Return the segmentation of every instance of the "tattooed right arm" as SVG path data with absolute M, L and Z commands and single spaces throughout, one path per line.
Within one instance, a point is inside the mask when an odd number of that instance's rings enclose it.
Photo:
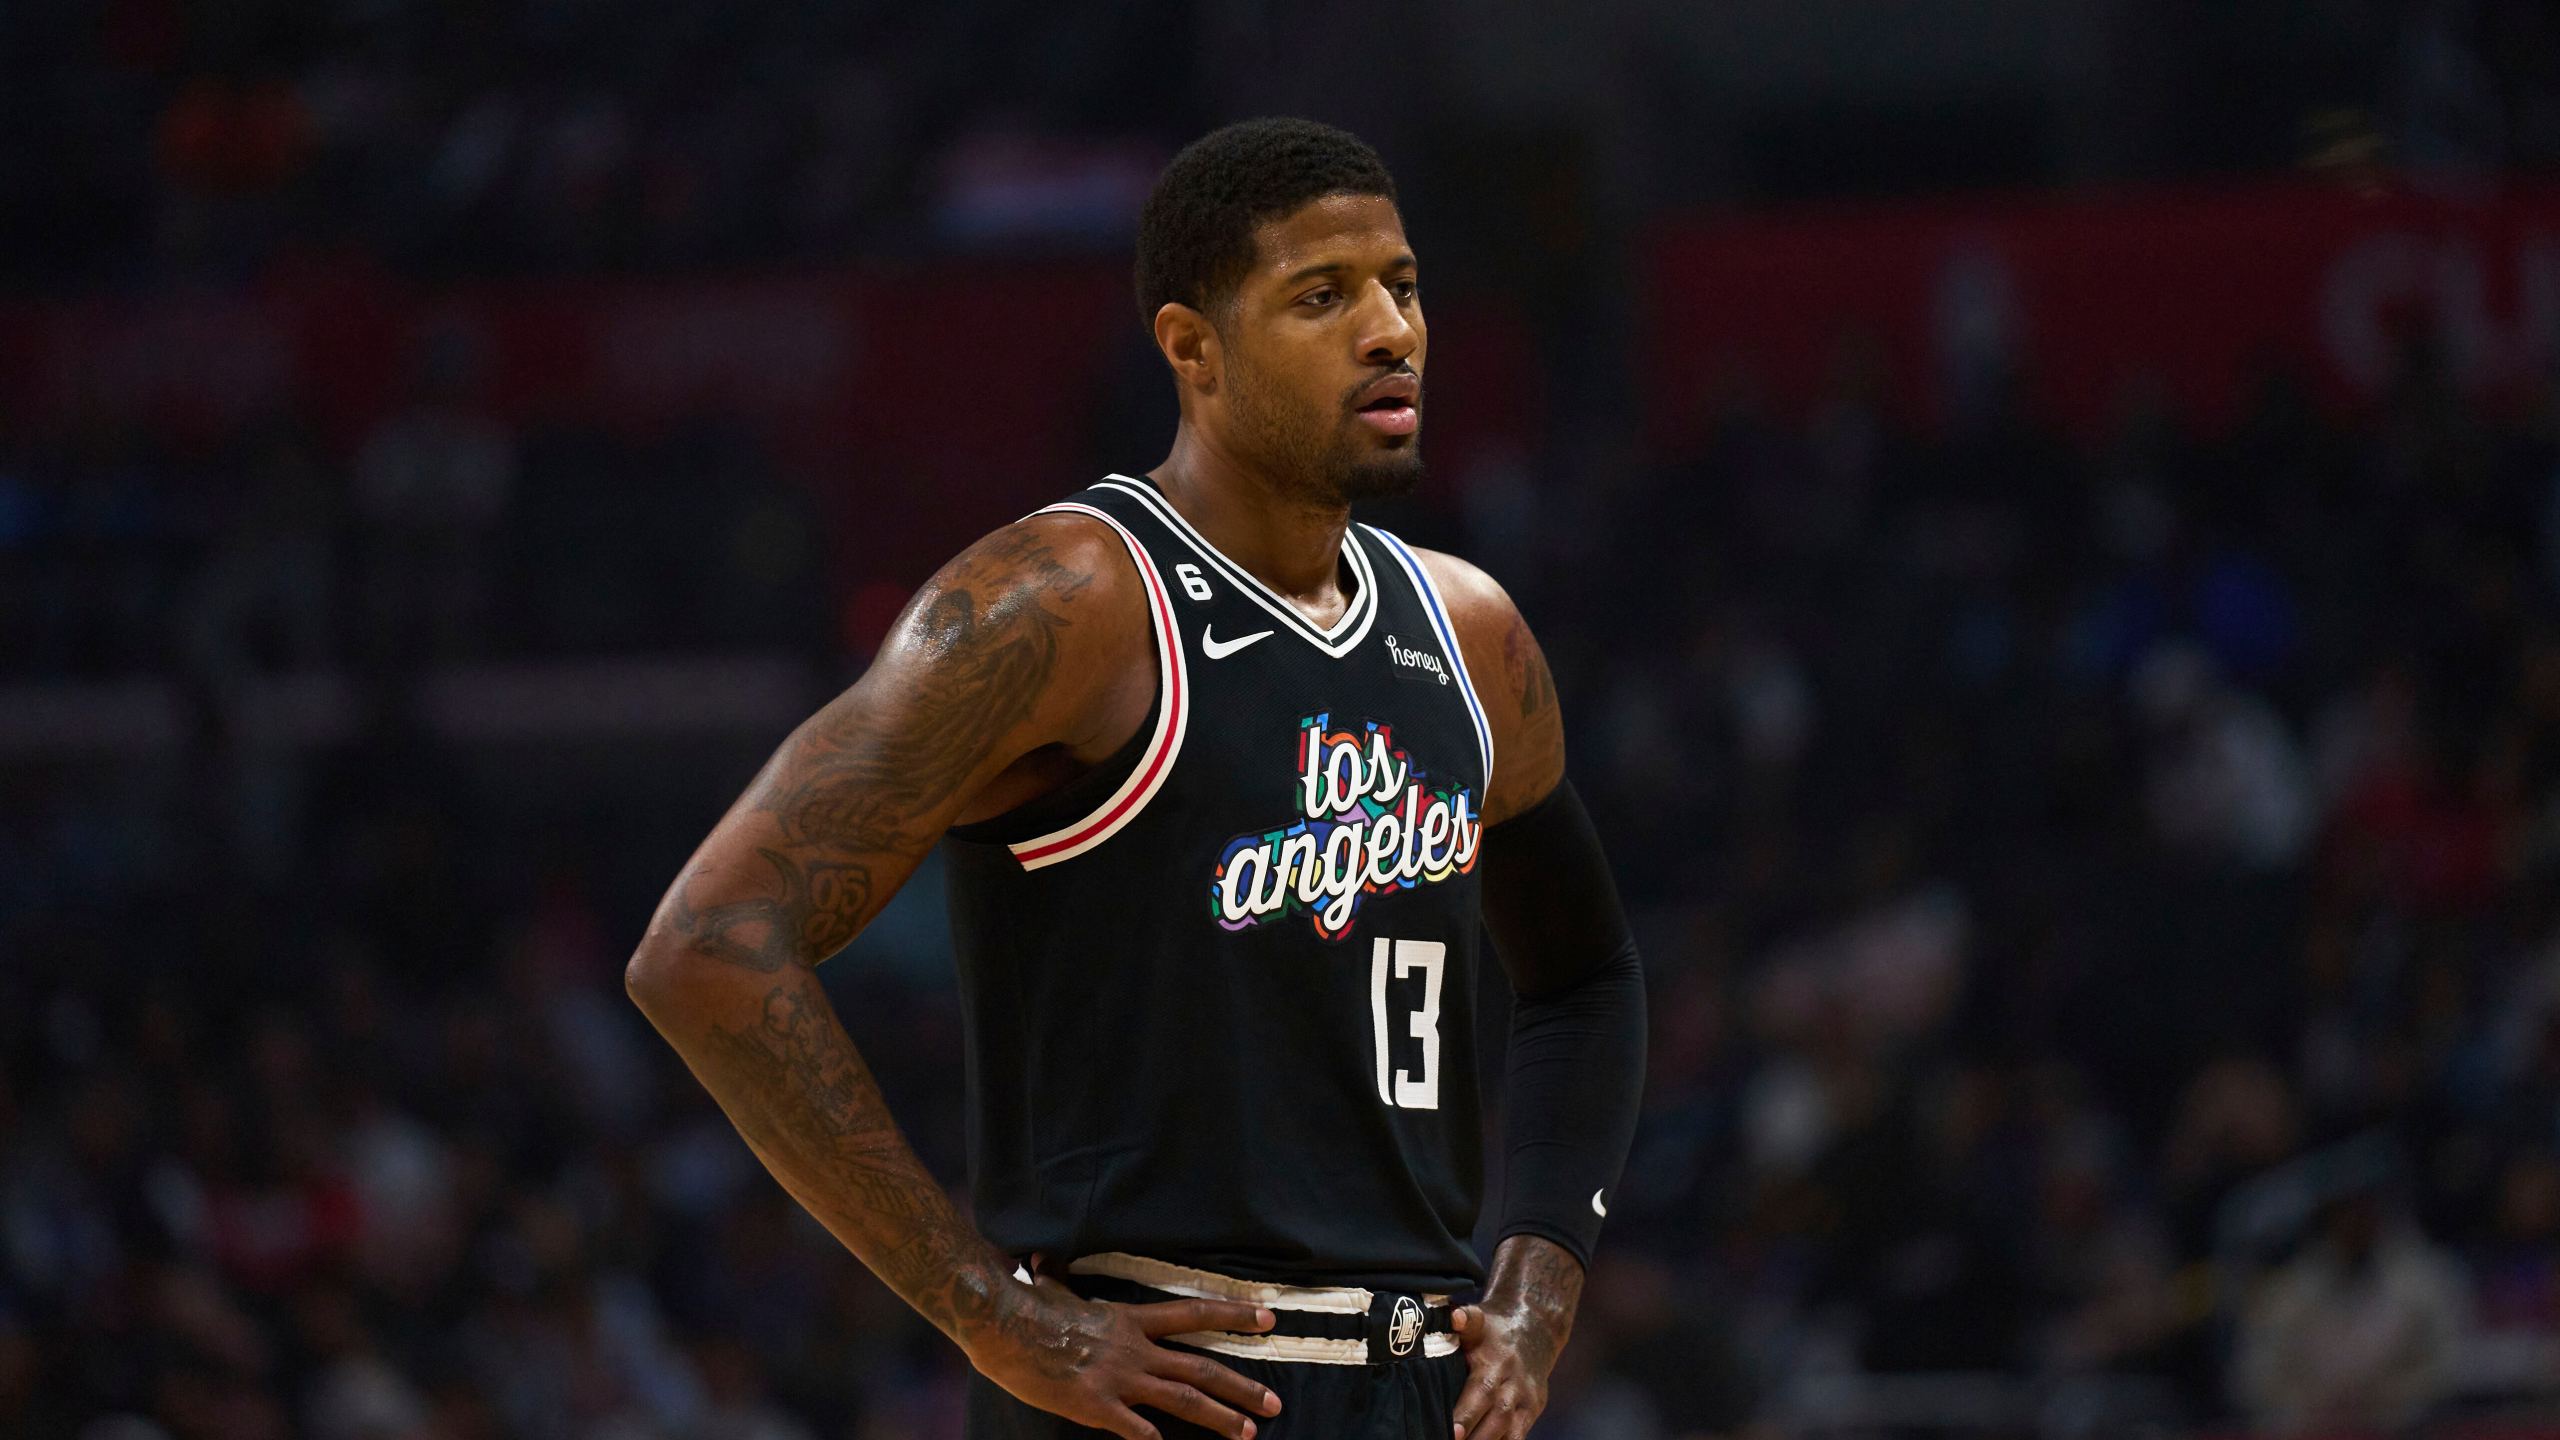
M 961 555 L 918 594 L 863 679 L 795 731 L 697 851 L 669 891 L 625 974 L 630 993 L 711 1092 L 778 1180 L 912 1305 L 957 1340 L 960 1317 L 1011 1269 L 963 1220 L 913 1154 L 812 973 L 882 907 L 977 790 L 1028 752 L 1070 738 L 1093 696 L 1061 663 L 1074 643 L 1106 663 L 1127 627 L 1112 591 L 1128 568 L 1085 523 L 1043 519 L 1008 526 Z
M 696 852 L 665 896 L 626 972 L 627 988 L 780 1183 L 902 1298 L 965 1349 L 981 1370 L 1030 1403 L 1130 1436 L 1154 1433 L 1127 1405 L 1143 1401 L 1232 1435 L 1250 1426 L 1210 1395 L 1269 1414 L 1259 1387 L 1228 1372 L 1191 1374 L 1191 1358 L 1153 1346 L 1139 1320 L 1078 1301 L 1053 1280 L 1026 1287 L 1013 1278 L 1013 1261 L 980 1236 L 914 1154 L 813 972 L 866 925 L 951 825 L 1037 793 L 1040 759 L 1099 760 L 1132 730 L 1127 677 L 1150 675 L 1147 625 L 1126 551 L 1098 524 L 1070 517 L 1035 517 L 994 533 L 945 568 L 911 603 L 868 673 L 790 736 Z M 1250 1306 L 1158 1318 L 1214 1328 L 1254 1328 Z

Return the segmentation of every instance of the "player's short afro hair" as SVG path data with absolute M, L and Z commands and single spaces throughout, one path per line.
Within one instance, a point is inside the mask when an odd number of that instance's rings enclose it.
M 1231 294 L 1254 263 L 1253 229 L 1317 199 L 1334 194 L 1374 195 L 1396 200 L 1394 181 L 1374 150 L 1349 132 L 1310 120 L 1282 117 L 1244 120 L 1210 132 L 1178 152 L 1157 179 L 1142 210 L 1136 249 L 1135 285 L 1142 323 L 1150 327 L 1163 304 L 1180 303 L 1205 311 Z

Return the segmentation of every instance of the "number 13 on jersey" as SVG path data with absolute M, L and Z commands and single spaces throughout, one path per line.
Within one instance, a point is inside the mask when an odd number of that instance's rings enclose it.
M 1382 937 L 1373 941 L 1371 986 L 1377 1082 L 1382 1102 L 1398 1108 L 1439 1109 L 1440 1019 L 1441 994 L 1446 961 L 1446 945 L 1440 941 L 1392 940 Z M 1411 1038 L 1421 1041 L 1420 1073 L 1396 1069 L 1390 1056 L 1389 978 L 1402 980 L 1419 968 L 1424 978 L 1421 1007 L 1411 1012 L 1406 1028 Z

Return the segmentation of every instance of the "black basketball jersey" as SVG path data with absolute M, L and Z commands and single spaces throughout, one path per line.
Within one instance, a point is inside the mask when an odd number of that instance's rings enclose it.
M 1475 1028 L 1480 810 L 1492 764 L 1491 736 L 1440 597 L 1412 552 L 1387 532 L 1353 523 L 1341 548 L 1348 607 L 1322 630 L 1194 531 L 1148 480 L 1114 475 L 1049 510 L 1107 521 L 1135 559 L 1152 619 L 1159 681 L 1152 715 L 1115 759 L 1031 807 L 951 832 L 951 910 L 965 1010 L 973 1181 L 981 1228 L 1008 1252 L 1070 1258 L 1116 1250 L 1259 1281 L 1459 1290 L 1481 1278 L 1470 1242 L 1483 1184 Z

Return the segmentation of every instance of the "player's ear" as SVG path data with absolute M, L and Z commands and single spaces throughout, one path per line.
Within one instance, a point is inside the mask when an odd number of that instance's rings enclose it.
M 1204 396 L 1216 393 L 1222 362 L 1219 337 L 1213 324 L 1202 312 L 1180 302 L 1169 302 L 1160 307 L 1154 318 L 1154 335 L 1159 348 L 1174 373 L 1178 386 Z

